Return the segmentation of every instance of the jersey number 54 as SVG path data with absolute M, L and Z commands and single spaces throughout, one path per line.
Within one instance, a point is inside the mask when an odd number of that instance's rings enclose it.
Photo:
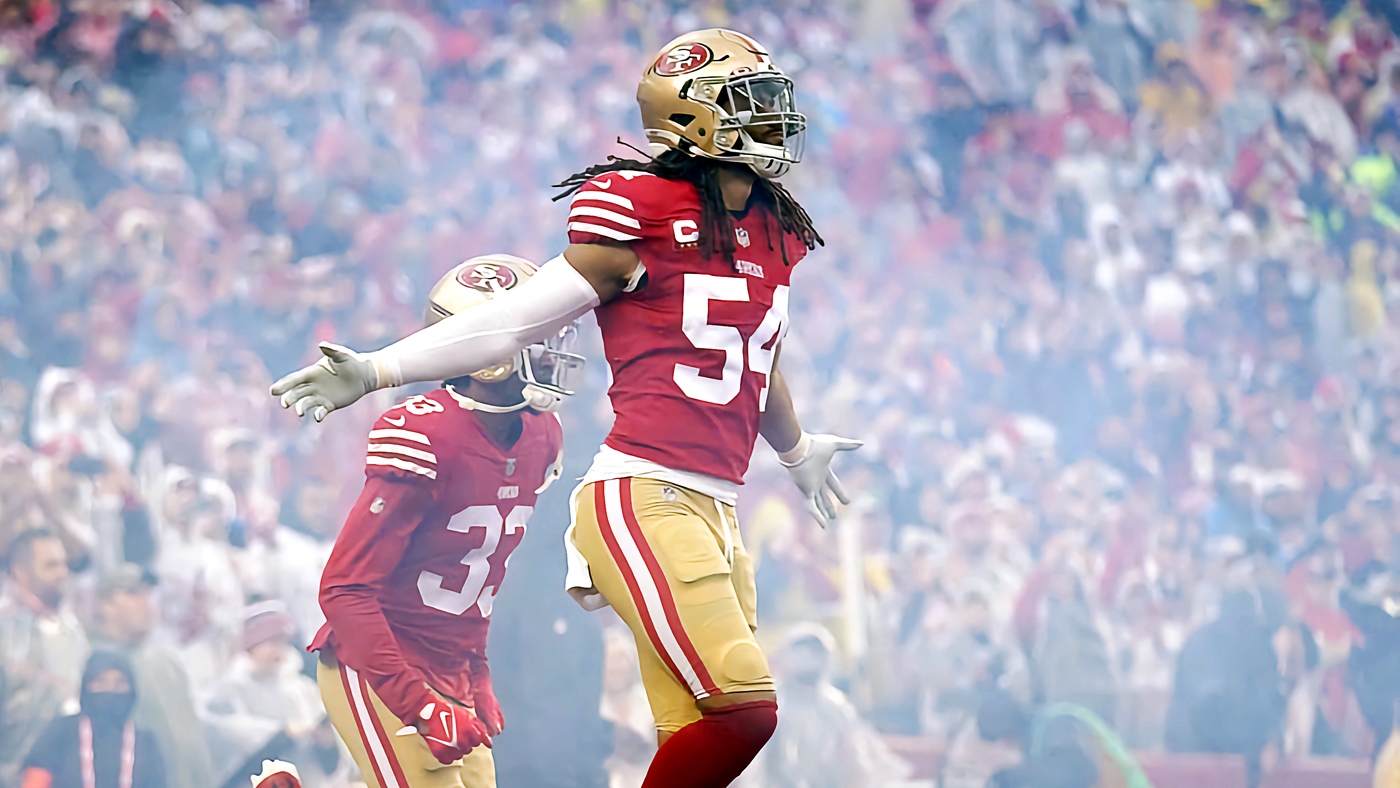
M 673 379 L 682 392 L 692 399 L 724 406 L 737 397 L 742 388 L 746 350 L 748 370 L 763 375 L 764 382 L 759 392 L 759 411 L 765 410 L 772 368 L 777 347 L 786 332 L 788 317 L 789 286 L 779 286 L 774 289 L 772 305 L 747 342 L 738 327 L 709 323 L 710 301 L 750 302 L 749 282 L 746 278 L 689 273 L 684 276 L 682 331 L 696 349 L 722 351 L 726 357 L 720 378 L 703 376 L 699 368 L 679 363 L 675 365 Z

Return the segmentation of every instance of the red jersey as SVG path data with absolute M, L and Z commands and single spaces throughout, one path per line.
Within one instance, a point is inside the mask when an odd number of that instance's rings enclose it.
M 806 247 L 781 231 L 766 205 L 755 205 L 735 220 L 736 260 L 732 265 L 719 255 L 705 257 L 700 251 L 701 207 L 697 190 L 691 183 L 627 170 L 594 177 L 573 196 L 568 227 L 571 244 L 626 242 L 647 269 L 640 286 L 595 309 L 614 381 L 608 393 L 617 418 L 605 443 L 613 449 L 672 469 L 703 474 L 740 484 L 748 466 L 766 401 L 775 351 L 787 331 L 791 267 L 805 255 Z M 787 265 L 779 244 L 787 243 Z
M 402 716 L 421 693 L 424 682 L 448 697 L 470 701 L 469 664 L 484 660 L 490 613 L 510 555 L 521 541 L 539 492 L 559 475 L 563 431 L 557 416 L 522 410 L 522 432 L 513 446 L 503 449 L 489 437 L 472 411 L 463 408 L 445 388 L 429 394 L 412 397 L 383 414 L 371 429 L 366 460 L 366 484 L 336 542 L 321 581 L 320 602 L 327 621 L 311 645 L 312 651 L 331 645 L 338 660 L 363 674 L 391 711 Z

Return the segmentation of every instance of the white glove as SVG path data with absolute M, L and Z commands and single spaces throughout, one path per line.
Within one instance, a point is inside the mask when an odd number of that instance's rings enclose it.
M 824 529 L 836 515 L 836 509 L 827 493 L 834 494 L 835 498 L 843 504 L 849 504 L 850 500 L 836 475 L 829 467 L 836 452 L 855 450 L 863 445 L 862 441 L 822 434 L 810 435 L 804 432 L 796 445 L 790 450 L 779 455 L 780 462 L 787 468 L 795 484 L 804 495 L 807 509 Z
M 280 397 L 283 408 L 293 407 L 299 417 L 310 412 L 318 423 L 331 411 L 349 406 L 368 393 L 380 388 L 377 368 L 368 355 L 332 343 L 321 343 L 319 347 L 324 356 L 318 362 L 288 375 L 275 382 L 271 388 L 271 395 Z

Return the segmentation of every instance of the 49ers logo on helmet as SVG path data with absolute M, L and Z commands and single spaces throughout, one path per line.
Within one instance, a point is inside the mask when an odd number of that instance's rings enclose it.
M 488 293 L 511 289 L 517 283 L 517 276 L 514 270 L 507 266 L 494 263 L 480 263 L 463 268 L 457 275 L 457 281 L 462 285 L 468 288 Z
M 709 47 L 702 43 L 692 43 L 678 46 L 663 54 L 654 67 L 660 76 L 678 76 L 699 69 L 713 60 L 713 54 Z

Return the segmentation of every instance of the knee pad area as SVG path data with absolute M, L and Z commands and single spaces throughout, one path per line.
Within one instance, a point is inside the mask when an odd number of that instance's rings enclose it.
M 767 661 L 761 649 L 753 641 L 740 641 L 727 650 L 722 661 L 723 679 L 728 683 L 720 685 L 728 692 L 743 689 L 771 689 L 771 681 Z

